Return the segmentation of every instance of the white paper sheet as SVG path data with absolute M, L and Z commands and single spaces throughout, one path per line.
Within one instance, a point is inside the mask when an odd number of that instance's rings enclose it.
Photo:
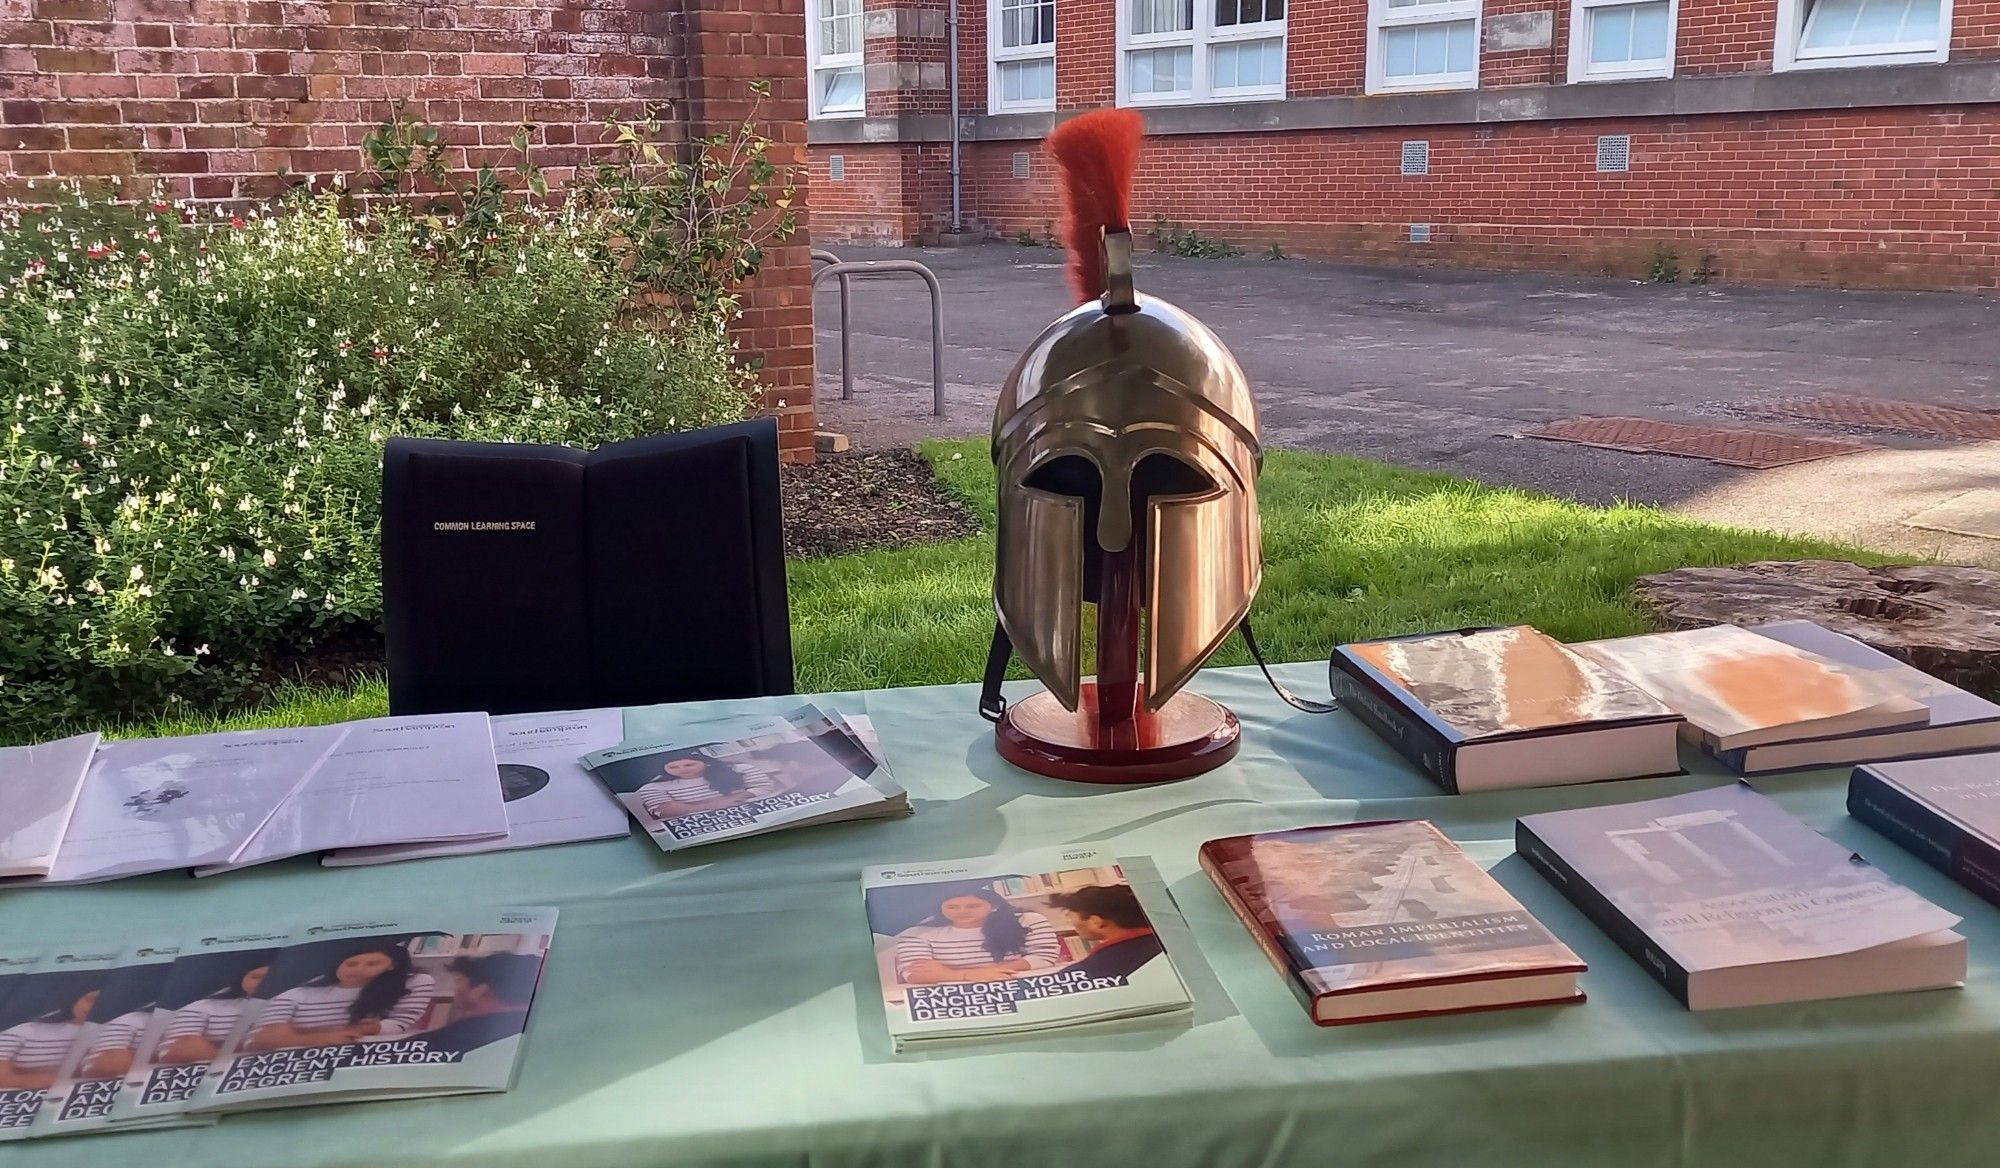
M 623 710 L 607 709 L 517 715 L 491 718 L 494 752 L 499 768 L 498 780 L 508 823 L 508 835 L 495 839 L 340 849 L 321 861 L 327 867 L 356 866 L 427 857 L 470 854 L 628 836 L 631 824 L 624 809 L 580 763 L 582 755 L 617 745 L 623 736 Z
M 45 876 L 53 864 L 64 833 L 71 818 L 100 735 L 90 733 L 41 744 L 0 749 L 0 877 Z
M 484 712 L 372 719 L 347 724 L 347 736 L 311 779 L 290 795 L 254 836 L 225 861 L 200 868 L 196 875 L 208 875 L 284 858 L 342 848 L 505 837 L 508 827 L 488 719 Z
M 135 739 L 102 744 L 89 771 L 46 883 L 76 883 L 150 872 L 181 870 L 226 861 L 243 847 L 344 739 L 345 726 L 224 732 L 165 739 Z

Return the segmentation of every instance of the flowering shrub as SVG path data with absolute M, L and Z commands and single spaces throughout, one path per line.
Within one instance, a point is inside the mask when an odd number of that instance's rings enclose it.
M 228 211 L 64 191 L 48 205 L 0 207 L 0 655 L 0 723 L 15 738 L 63 722 L 226 702 L 252 686 L 274 653 L 306 645 L 342 624 L 378 621 L 380 446 L 387 434 L 586 444 L 740 418 L 747 405 L 745 374 L 732 366 L 724 313 L 668 310 L 634 321 L 634 299 L 652 286 L 630 263 L 606 262 L 629 232 L 592 199 L 552 205 L 524 195 L 473 239 L 480 262 L 439 254 L 435 212 L 384 199 L 362 213 L 342 191 L 296 195 L 264 209 Z

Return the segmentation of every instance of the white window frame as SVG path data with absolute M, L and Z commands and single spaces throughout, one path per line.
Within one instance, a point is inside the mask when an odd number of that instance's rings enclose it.
M 1386 0 L 1369 0 L 1365 88 L 1367 93 L 1379 93 L 1476 89 L 1483 57 L 1483 4 L 1478 0 L 1438 0 L 1392 9 Z M 1387 76 L 1385 30 L 1404 27 L 1461 22 L 1471 20 L 1474 57 L 1472 70 L 1468 73 L 1434 75 L 1417 79 L 1392 80 Z
M 988 79 L 989 113 L 1030 112 L 1052 112 L 1056 107 L 1053 85 L 1050 98 L 1009 102 L 1002 98 L 1001 65 L 1007 62 L 1046 60 L 1055 68 L 1056 42 L 1008 48 L 1002 46 L 1002 0 L 988 0 L 989 75 Z
M 1590 58 L 1589 34 L 1592 22 L 1588 19 L 1590 11 L 1595 9 L 1634 6 L 1649 0 L 1573 0 L 1570 15 L 1570 42 L 1567 80 L 1573 82 L 1666 78 L 1673 77 L 1677 50 L 1679 0 L 1666 0 L 1668 17 L 1665 60 L 1658 63 L 1593 65 Z
M 1285 0 L 1285 17 L 1248 24 L 1222 25 L 1215 24 L 1215 0 L 1193 0 L 1194 20 L 1192 29 L 1139 36 L 1131 31 L 1131 0 L 1114 0 L 1116 15 L 1116 103 L 1120 106 L 1190 105 L 1223 102 L 1281 100 L 1285 97 L 1289 71 L 1288 19 L 1295 0 Z M 1274 85 L 1215 88 L 1211 81 L 1210 54 L 1215 47 L 1225 44 L 1277 40 L 1282 61 L 1280 80 Z M 1186 92 L 1133 94 L 1129 86 L 1129 54 L 1135 50 L 1190 47 L 1192 59 L 1192 87 Z
M 858 12 L 853 18 L 856 22 L 856 50 L 850 53 L 823 54 L 820 49 L 821 9 L 829 0 L 805 0 L 806 30 L 806 54 L 808 90 L 808 117 L 813 120 L 861 119 L 866 114 L 866 78 L 862 46 L 865 34 L 861 23 L 864 17 Z M 827 112 L 820 108 L 822 89 L 819 79 L 822 73 L 848 68 L 862 70 L 862 84 L 863 100 L 860 108 Z
M 1801 53 L 1805 22 L 1810 12 L 1812 0 L 1778 0 L 1773 71 L 1784 71 L 1946 62 L 1953 34 L 1953 0 L 1939 0 L 1939 35 L 1937 43 L 1931 46 L 1862 46 L 1830 52 Z

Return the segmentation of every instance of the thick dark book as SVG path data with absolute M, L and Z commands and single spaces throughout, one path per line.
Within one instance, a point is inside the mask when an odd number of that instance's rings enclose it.
M 1330 660 L 1330 684 L 1337 702 L 1453 793 L 1681 774 L 1678 751 L 1681 716 L 1624 679 L 1532 628 L 1516 626 L 1421 634 L 1341 645 Z
M 1893 686 L 1900 694 L 1928 708 L 1928 720 L 1915 726 L 1884 728 L 1718 751 L 1715 757 L 1741 775 L 2000 749 L 2000 705 L 1923 672 L 1850 637 L 1802 620 L 1753 626 L 1751 632 L 1815 654 Z
M 793 689 L 774 421 L 766 420 L 618 443 L 587 452 L 561 446 L 392 439 L 385 452 L 382 544 L 385 619 L 391 710 L 399 714 L 481 709 L 495 714 L 788 693 Z
M 1656 800 L 1537 814 L 1516 821 L 1516 850 L 1679 1001 L 1696 1010 L 1955 986 L 1964 983 L 1965 939 L 1950 929 L 1960 918 L 1924 900 L 1743 784 Z
M 1990 902 L 2000 906 L 2000 754 L 1983 754 L 1864 765 L 1855 769 L 1850 778 L 1846 805 L 1851 815 Z
M 1576 979 L 1586 966 L 1464 852 L 1427 821 L 1386 821 L 1306 828 L 1217 839 L 1202 844 L 1199 863 L 1316 1023 L 1329 1025 L 1582 1000 Z

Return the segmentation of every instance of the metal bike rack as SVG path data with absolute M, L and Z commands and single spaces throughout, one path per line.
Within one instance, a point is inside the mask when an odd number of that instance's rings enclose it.
M 912 260 L 842 261 L 834 253 L 820 249 L 811 249 L 812 262 L 826 264 L 815 272 L 812 282 L 814 292 L 827 277 L 835 277 L 839 280 L 842 400 L 852 400 L 853 392 L 850 352 L 851 347 L 850 316 L 851 299 L 849 284 L 851 279 L 874 275 L 915 274 L 925 282 L 930 293 L 931 307 L 933 386 L 933 416 L 944 416 L 944 382 L 942 372 L 942 352 L 943 344 L 941 287 L 933 272 L 924 265 Z

